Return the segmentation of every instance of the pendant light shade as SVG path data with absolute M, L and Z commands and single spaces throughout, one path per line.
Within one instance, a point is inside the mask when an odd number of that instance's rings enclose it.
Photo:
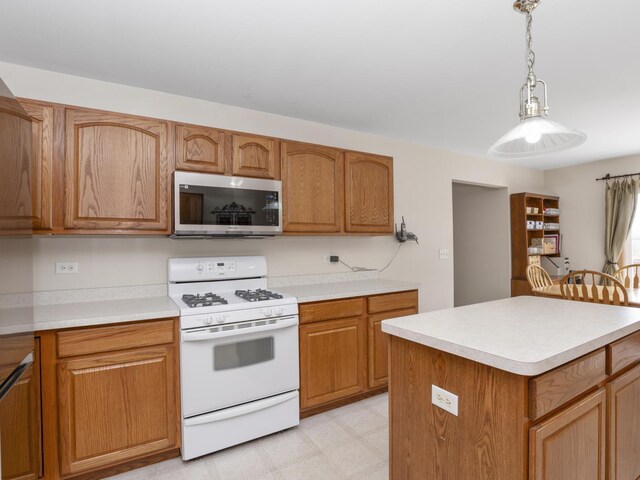
M 516 0 L 513 6 L 515 10 L 526 15 L 527 74 L 525 82 L 520 89 L 520 123 L 497 141 L 489 150 L 489 155 L 494 157 L 508 159 L 516 159 L 534 157 L 557 152 L 578 146 L 585 142 L 587 136 L 580 132 L 563 126 L 546 118 L 549 110 L 547 99 L 547 85 L 545 81 L 537 77 L 534 70 L 536 56 L 532 48 L 532 13 L 539 5 L 542 0 Z
M 490 155 L 499 158 L 508 158 L 515 159 L 532 157 L 557 152 L 578 146 L 585 142 L 586 135 L 578 131 L 565 127 L 544 117 L 531 117 L 524 119 L 515 127 L 509 131 L 494 144 L 489 151 Z

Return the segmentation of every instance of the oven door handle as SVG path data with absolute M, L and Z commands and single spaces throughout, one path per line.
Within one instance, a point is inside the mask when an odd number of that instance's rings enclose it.
M 297 397 L 298 393 L 297 391 L 279 395 L 261 400 L 251 402 L 240 406 L 228 408 L 220 411 L 191 418 L 184 419 L 184 426 L 192 426 L 211 423 L 236 417 L 260 411 L 285 402 Z
M 201 331 L 191 332 L 182 332 L 182 342 L 202 341 L 234 336 L 243 335 L 253 333 L 259 333 L 286 328 L 299 324 L 296 316 L 279 318 L 276 323 L 261 326 L 242 328 L 237 328 L 215 332 L 211 332 L 207 329 Z

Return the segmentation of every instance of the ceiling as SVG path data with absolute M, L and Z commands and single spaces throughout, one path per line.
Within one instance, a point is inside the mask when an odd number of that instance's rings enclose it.
M 250 108 L 408 140 L 446 149 L 483 156 L 490 145 L 517 122 L 518 90 L 524 78 L 524 17 L 512 11 L 511 0 L 269 0 L 109 0 L 5 0 L 0 3 L 0 60 L 9 62 Z M 587 0 L 545 0 L 534 15 L 534 39 L 538 75 L 549 83 L 550 118 L 589 135 L 586 144 L 567 153 L 511 162 L 546 169 L 640 152 L 640 91 L 638 87 L 640 39 L 637 24 L 640 2 Z

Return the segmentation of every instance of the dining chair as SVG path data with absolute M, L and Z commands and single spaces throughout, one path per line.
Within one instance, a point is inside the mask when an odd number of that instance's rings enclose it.
M 622 267 L 614 274 L 615 278 L 619 280 L 623 284 L 625 288 L 632 288 L 636 289 L 640 288 L 640 264 L 631 264 Z
M 600 272 L 588 270 L 579 270 L 566 275 L 560 280 L 561 294 L 563 299 L 586 302 L 616 305 L 628 305 L 628 293 L 623 284 L 613 276 Z
M 532 264 L 527 267 L 526 274 L 529 283 L 532 289 L 534 289 L 552 286 L 553 283 L 551 278 L 544 268 L 543 268 L 538 265 Z

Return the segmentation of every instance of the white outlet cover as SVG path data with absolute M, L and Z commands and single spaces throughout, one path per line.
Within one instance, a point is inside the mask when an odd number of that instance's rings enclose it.
M 439 387 L 432 385 L 432 403 L 436 406 L 458 417 L 458 396 Z
M 439 252 L 439 259 L 441 260 L 445 260 L 449 259 L 449 250 L 447 249 L 440 249 Z
M 56 262 L 55 267 L 55 274 L 77 274 L 79 269 L 78 262 Z

